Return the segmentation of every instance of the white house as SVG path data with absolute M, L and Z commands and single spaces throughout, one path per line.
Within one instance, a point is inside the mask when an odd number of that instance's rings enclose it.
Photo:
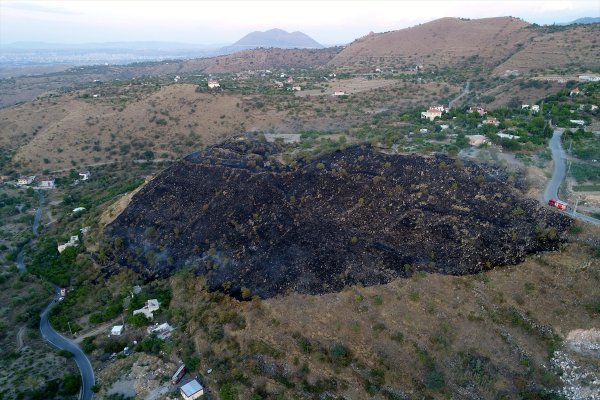
M 537 113 L 540 111 L 540 106 L 538 105 L 532 105 L 531 107 L 531 111 Z
M 22 176 L 18 178 L 17 184 L 20 185 L 27 185 L 31 184 L 35 180 L 35 176 Z
M 114 336 L 119 336 L 123 333 L 124 329 L 124 325 L 116 325 L 112 327 L 111 331 L 111 335 Z
M 145 315 L 149 320 L 153 320 L 153 312 L 158 310 L 160 306 L 159 300 L 155 299 L 150 299 L 146 301 L 145 306 L 140 309 L 136 310 L 133 311 L 133 315 L 135 315 L 141 313 Z
M 165 340 L 171 337 L 171 332 L 175 329 L 166 322 L 162 324 L 156 324 L 148 328 L 147 331 L 150 334 L 156 334 L 157 337 L 162 340 Z
M 72 210 L 74 211 L 71 212 L 75 213 L 82 212 L 86 210 L 86 208 L 82 207 L 78 207 Z
M 432 121 L 436 118 L 443 116 L 441 115 L 447 110 L 442 106 L 430 106 L 428 110 L 424 112 L 421 112 L 421 118 L 424 119 L 428 119 Z
M 299 86 L 293 86 L 292 89 L 294 91 L 301 91 L 301 87 Z
M 203 395 L 204 391 L 202 385 L 195 379 L 180 387 L 180 392 L 184 400 L 192 400 L 197 399 Z
M 55 187 L 55 178 L 51 177 L 47 177 L 49 178 L 42 178 L 38 187 L 42 189 L 54 189 Z
M 529 109 L 530 106 L 527 104 L 522 104 L 521 107 L 522 111 L 524 109 Z
M 88 180 L 90 178 L 91 174 L 89 171 L 80 171 L 78 174 L 83 181 Z
M 585 121 L 583 120 L 569 120 L 571 124 L 580 125 L 582 126 L 585 125 Z
M 220 85 L 218 81 L 214 79 L 209 79 L 208 82 L 208 87 L 211 89 L 220 87 Z
M 74 246 L 79 242 L 79 237 L 76 235 L 72 236 L 71 236 L 69 241 L 67 243 L 60 245 L 58 245 L 57 249 L 59 253 L 62 253 L 66 248 Z
M 333 96 L 344 96 L 347 94 L 343 91 L 334 91 Z
M 501 138 L 512 139 L 519 139 L 520 137 L 520 136 L 508 134 L 500 132 L 496 134 L 498 135 L 497 136 Z
M 579 81 L 586 81 L 593 82 L 600 81 L 600 76 L 594 75 L 580 75 L 579 77 Z

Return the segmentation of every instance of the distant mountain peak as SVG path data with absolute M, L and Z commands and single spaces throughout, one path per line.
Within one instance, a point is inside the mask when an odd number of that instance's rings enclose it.
M 309 36 L 299 31 L 291 32 L 291 33 L 279 28 L 274 28 L 266 31 L 255 31 L 248 34 L 233 44 L 222 49 L 223 52 L 230 53 L 243 50 L 257 48 L 302 48 L 315 49 L 324 47 Z

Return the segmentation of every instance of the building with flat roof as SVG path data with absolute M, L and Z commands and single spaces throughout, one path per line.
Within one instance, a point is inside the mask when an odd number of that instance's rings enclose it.
M 204 393 L 202 385 L 195 379 L 180 387 L 180 392 L 184 400 L 193 400 L 201 397 Z

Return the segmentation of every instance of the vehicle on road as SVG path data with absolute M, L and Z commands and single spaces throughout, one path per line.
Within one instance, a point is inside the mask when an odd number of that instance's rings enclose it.
M 566 210 L 568 206 L 568 204 L 559 200 L 554 199 L 550 199 L 548 202 L 549 205 L 553 207 L 557 208 L 561 210 Z
M 187 371 L 185 365 L 181 365 L 178 369 L 174 374 L 171 379 L 171 384 L 175 385 L 182 379 L 186 372 Z

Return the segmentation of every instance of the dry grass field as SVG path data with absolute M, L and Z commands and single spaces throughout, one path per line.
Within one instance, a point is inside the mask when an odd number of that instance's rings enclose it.
M 365 80 L 359 78 L 335 81 L 325 91 L 305 98 L 283 93 L 277 96 L 247 95 L 226 92 L 214 93 L 196 92 L 196 85 L 176 84 L 158 87 L 131 84 L 83 90 L 63 95 L 43 98 L 27 103 L 0 110 L 0 147 L 13 154 L 13 161 L 21 170 L 39 174 L 44 170 L 53 171 L 148 158 L 159 159 L 175 159 L 229 136 L 251 131 L 294 133 L 303 130 L 343 130 L 365 121 L 363 117 L 385 110 L 399 111 L 403 109 L 440 103 L 440 98 L 461 91 L 459 86 L 437 82 L 419 83 L 394 80 Z M 348 99 L 334 99 L 328 92 L 339 88 L 351 94 Z
M 487 69 L 492 68 L 495 75 L 502 75 L 508 70 L 516 70 L 522 73 L 533 71 L 570 68 L 583 72 L 587 69 L 598 67 L 600 50 L 597 41 L 599 28 L 598 24 L 572 27 L 556 32 L 547 32 L 542 29 L 536 29 L 523 20 L 510 17 L 472 19 L 444 18 L 405 29 L 383 33 L 371 34 L 354 41 L 329 62 L 330 66 L 345 69 L 371 71 L 377 68 L 387 68 L 400 69 L 422 64 L 426 69 L 433 67 L 470 67 L 481 65 Z
M 572 29 L 551 33 L 538 34 L 528 38 L 522 50 L 513 55 L 494 69 L 493 74 L 501 75 L 507 70 L 524 72 L 533 71 L 551 71 L 556 68 L 557 70 L 568 67 L 577 71 L 585 72 L 587 68 L 598 67 L 598 60 L 600 60 L 600 45 L 598 37 L 600 37 L 600 23 L 590 25 L 582 25 Z

